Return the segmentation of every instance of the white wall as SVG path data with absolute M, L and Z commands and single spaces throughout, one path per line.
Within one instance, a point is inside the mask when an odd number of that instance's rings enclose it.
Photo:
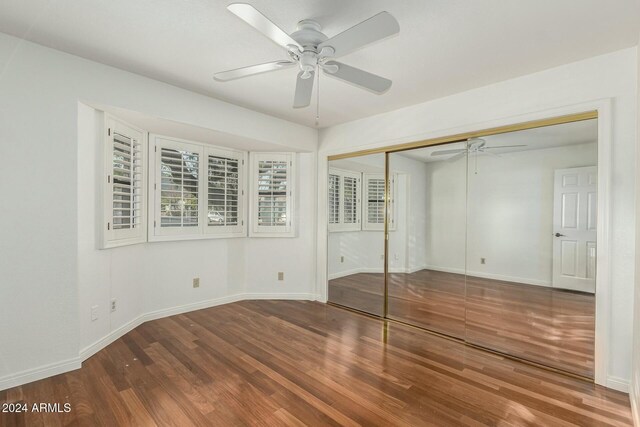
M 140 245 L 98 252 L 94 249 L 95 191 L 95 148 L 90 142 L 92 111 L 79 106 L 79 101 L 122 108 L 157 117 L 217 131 L 279 147 L 283 151 L 315 151 L 317 139 L 315 130 L 216 100 L 149 79 L 0 34 L 0 160 L 0 192 L 3 198 L 0 223 L 0 389 L 76 367 L 79 362 L 79 350 L 129 321 L 142 311 L 159 310 L 234 293 L 245 287 L 246 281 L 255 278 L 247 273 L 246 262 L 266 240 L 256 244 L 225 240 Z M 285 287 L 275 287 L 273 271 L 265 271 L 260 292 L 313 294 L 315 215 L 315 177 L 309 172 L 302 174 L 301 218 L 298 238 L 273 240 L 270 251 L 258 250 L 262 266 L 280 267 L 275 260 L 296 259 L 300 262 L 294 266 L 287 265 Z M 100 306 L 100 320 L 90 323 L 88 311 L 93 303 Z M 314 154 L 301 155 L 301 166 L 313 171 Z M 107 314 L 106 307 L 110 297 L 118 297 L 118 310 L 112 315 Z M 177 256 L 184 265 L 172 271 L 161 267 Z M 191 277 L 201 276 L 201 289 L 192 290 Z
M 553 209 L 554 195 L 554 171 L 558 169 L 593 165 L 597 165 L 597 148 L 595 143 L 585 144 L 501 154 L 501 158 L 482 155 L 477 159 L 478 171 L 475 175 L 474 157 L 469 158 L 468 175 L 465 158 L 454 162 L 431 162 L 427 164 L 428 176 L 425 186 L 428 193 L 427 210 L 428 235 L 426 264 L 433 269 L 465 273 L 475 276 L 547 286 L 552 282 Z M 481 264 L 480 258 L 485 258 L 487 264 Z M 468 199 L 466 184 L 468 177 Z
M 611 189 L 611 255 L 610 259 L 611 305 L 611 327 L 609 333 L 609 360 L 607 384 L 622 389 L 628 387 L 631 376 L 632 309 L 635 268 L 635 158 L 637 107 L 637 48 L 630 48 L 439 99 L 321 130 L 319 136 L 320 148 L 319 181 L 320 213 L 326 204 L 326 155 L 334 154 L 474 130 L 521 121 L 518 116 L 542 112 L 560 111 L 566 107 L 602 99 L 612 99 L 612 132 L 613 137 Z M 318 223 L 318 255 L 326 251 L 326 218 L 320 216 Z M 324 260 L 320 258 L 318 268 L 318 283 L 325 283 L 326 277 L 322 275 Z

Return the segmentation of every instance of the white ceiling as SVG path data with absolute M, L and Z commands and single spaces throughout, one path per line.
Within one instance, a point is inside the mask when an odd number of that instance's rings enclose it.
M 638 41 L 638 2 L 634 0 L 538 0 L 534 1 L 490 0 L 247 0 L 286 31 L 293 32 L 298 21 L 305 18 L 315 18 L 329 37 L 383 10 L 387 10 L 397 18 L 401 28 L 400 35 L 343 57 L 341 61 L 394 80 L 393 86 L 386 94 L 378 96 L 330 78 L 321 79 L 320 128 L 357 119 L 608 52 L 636 45 Z M 291 108 L 297 70 L 289 69 L 224 83 L 211 79 L 214 72 L 285 58 L 285 52 L 226 10 L 227 0 L 3 0 L 0 4 L 0 30 L 48 46 L 310 126 L 315 123 L 315 107 L 295 111 Z
M 497 147 L 513 145 L 525 145 L 521 147 L 516 147 L 490 150 L 497 155 L 525 151 L 546 149 L 565 146 L 597 142 L 598 136 L 597 119 L 583 121 L 513 132 L 482 137 L 486 142 L 485 147 Z M 425 162 L 444 161 L 454 156 L 456 154 L 436 156 L 431 155 L 439 150 L 464 149 L 466 143 L 459 142 L 397 153 L 404 156 Z

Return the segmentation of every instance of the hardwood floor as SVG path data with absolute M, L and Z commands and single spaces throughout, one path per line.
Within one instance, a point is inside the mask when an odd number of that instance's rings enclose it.
M 390 273 L 389 290 L 388 317 L 461 339 L 474 344 L 590 378 L 594 376 L 595 308 L 595 297 L 591 294 L 579 293 L 538 286 L 507 282 L 428 270 L 423 270 L 410 274 Z M 360 273 L 329 281 L 329 301 L 381 316 L 383 309 L 384 278 L 382 274 Z
M 12 414 L 0 413 L 0 426 L 75 425 L 88 426 L 149 425 L 207 425 L 222 426 L 337 425 L 398 426 L 501 425 L 560 426 L 577 425 L 630 426 L 631 422 L 628 396 L 599 386 L 507 359 L 403 325 L 372 318 L 316 302 L 284 301 L 244 301 L 145 323 L 87 360 L 79 370 L 0 392 L 0 402 L 26 402 L 71 403 L 71 412 L 59 414 L 43 413 Z

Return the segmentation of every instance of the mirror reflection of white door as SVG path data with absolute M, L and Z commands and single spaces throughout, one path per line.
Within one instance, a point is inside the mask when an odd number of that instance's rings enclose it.
M 597 178 L 597 166 L 590 166 L 567 169 L 560 169 L 555 171 L 554 191 L 553 244 L 553 287 L 595 293 L 596 271 Z

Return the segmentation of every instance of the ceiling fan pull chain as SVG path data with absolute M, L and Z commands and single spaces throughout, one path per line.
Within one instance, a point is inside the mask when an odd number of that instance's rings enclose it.
M 319 105 L 320 85 L 320 73 L 319 66 L 316 70 L 317 80 L 317 91 L 316 95 L 317 95 L 316 115 L 316 120 L 315 122 L 316 126 L 319 126 Z

